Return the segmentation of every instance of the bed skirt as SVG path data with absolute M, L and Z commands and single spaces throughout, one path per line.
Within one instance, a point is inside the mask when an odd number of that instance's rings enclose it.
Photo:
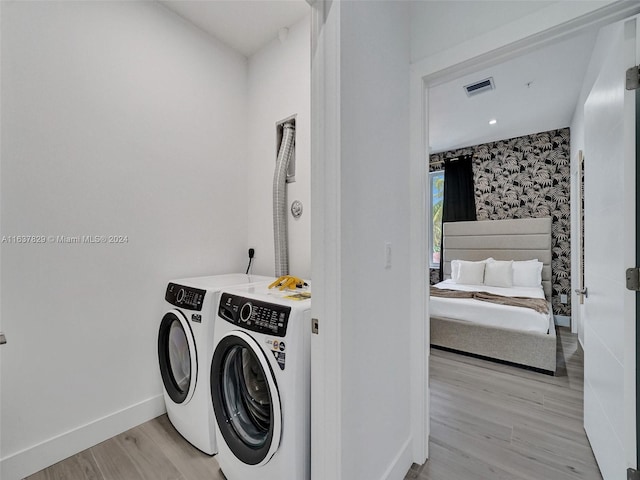
M 544 334 L 533 332 L 522 332 L 475 324 L 468 322 L 431 316 L 430 337 L 431 345 L 445 348 L 529 367 L 551 374 L 555 374 L 556 368 L 556 332 L 553 314 L 550 318 L 549 334 Z

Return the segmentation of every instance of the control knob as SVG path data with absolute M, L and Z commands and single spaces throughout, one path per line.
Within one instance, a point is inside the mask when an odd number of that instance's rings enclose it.
M 184 289 L 182 287 L 178 292 L 176 297 L 178 302 L 181 303 L 184 299 L 186 295 L 186 293 Z
M 251 303 L 247 302 L 241 307 L 240 314 L 240 320 L 246 322 L 251 318 L 252 310 L 253 312 L 253 307 Z

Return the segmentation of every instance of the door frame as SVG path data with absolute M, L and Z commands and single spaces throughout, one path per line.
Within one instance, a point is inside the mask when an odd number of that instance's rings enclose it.
M 311 221 L 311 276 L 313 280 L 314 300 L 312 304 L 312 316 L 316 319 L 340 319 L 341 293 L 341 249 L 339 243 L 341 228 L 341 213 L 340 180 L 341 162 L 339 137 L 340 127 L 340 8 L 336 8 L 337 0 L 307 0 L 311 6 L 311 124 L 310 128 L 311 148 L 311 203 L 315 206 Z M 318 327 L 319 334 L 311 334 L 311 478 L 317 480 L 328 478 L 340 480 L 342 464 L 342 414 L 341 410 L 342 380 L 341 330 L 337 321 L 323 321 Z
M 584 190 L 584 159 L 583 150 L 579 149 L 576 155 L 576 162 L 571 164 L 578 168 L 572 169 L 571 198 L 572 233 L 571 238 L 571 262 L 572 272 L 578 272 L 571 275 L 571 292 L 575 292 L 584 288 Z M 578 323 L 582 323 L 583 314 L 582 310 L 584 303 L 584 296 L 576 294 L 572 295 L 571 332 L 578 335 L 578 341 L 582 346 L 582 340 L 579 335 Z M 583 328 L 579 330 L 583 333 Z
M 410 133 L 411 161 L 410 195 L 411 203 L 411 223 L 419 232 L 411 237 L 410 250 L 412 257 L 424 260 L 416 263 L 427 266 L 426 259 L 429 232 L 426 207 L 426 201 L 429 194 L 427 160 L 429 156 L 429 139 L 428 96 L 429 88 L 459 77 L 521 55 L 540 47 L 551 44 L 574 34 L 585 28 L 598 27 L 630 17 L 640 12 L 640 7 L 630 2 L 611 2 L 600 9 L 581 3 L 571 1 L 571 5 L 555 4 L 488 33 L 479 40 L 475 39 L 415 63 L 411 67 L 410 91 L 411 127 Z M 422 277 L 417 280 L 415 269 L 412 273 L 411 306 L 411 322 L 414 341 L 411 346 L 413 363 L 411 375 L 413 388 L 412 409 L 413 449 L 414 463 L 424 463 L 429 456 L 428 439 L 430 431 L 429 424 L 429 339 L 430 327 L 427 286 L 422 283 L 426 270 L 422 270 Z M 419 392 L 425 392 L 424 398 L 419 398 Z
M 636 89 L 635 96 L 635 117 L 636 171 L 635 179 L 636 191 L 635 213 L 636 219 L 636 268 L 640 263 L 640 223 L 640 125 L 640 91 Z M 636 418 L 636 469 L 640 469 L 640 397 L 637 392 L 640 392 L 640 319 L 640 292 L 636 292 L 635 297 L 636 310 L 635 335 L 635 340 L 636 356 L 635 360 L 636 370 L 635 381 L 636 389 L 635 393 L 636 397 L 636 406 L 635 410 Z M 636 32 L 636 41 L 640 44 L 640 32 Z M 640 46 L 636 44 L 636 55 L 640 54 Z

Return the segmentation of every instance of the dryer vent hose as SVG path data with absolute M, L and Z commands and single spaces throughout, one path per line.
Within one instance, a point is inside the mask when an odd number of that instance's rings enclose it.
M 288 240 L 287 227 L 287 205 L 286 180 L 288 167 L 294 150 L 295 136 L 295 128 L 292 123 L 285 123 L 283 126 L 283 135 L 278 154 L 273 181 L 273 212 L 274 234 L 275 260 L 275 276 L 278 277 L 289 274 Z

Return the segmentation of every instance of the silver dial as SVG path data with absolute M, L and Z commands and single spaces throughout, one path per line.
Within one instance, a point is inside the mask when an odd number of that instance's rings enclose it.
M 303 203 L 298 200 L 296 200 L 292 202 L 291 207 L 291 212 L 294 218 L 298 218 L 302 215 L 303 209 Z

